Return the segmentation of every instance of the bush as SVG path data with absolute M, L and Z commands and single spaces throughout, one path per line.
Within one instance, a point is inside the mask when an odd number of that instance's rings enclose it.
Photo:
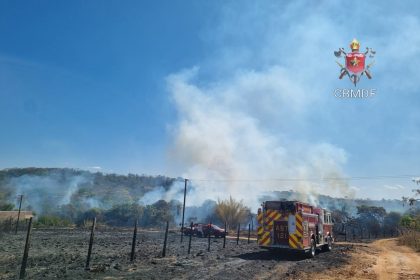
M 12 211 L 14 209 L 14 205 L 9 203 L 0 203 L 0 211 Z
M 140 221 L 140 225 L 143 226 L 148 227 L 159 226 L 163 224 L 167 221 L 171 223 L 173 222 L 174 218 L 172 214 L 171 213 L 171 204 L 163 200 L 160 200 L 151 205 L 146 205 L 141 219 Z
M 401 223 L 401 218 L 402 220 L 401 214 L 400 214 L 396 212 L 390 212 L 390 213 L 386 215 L 384 219 L 383 230 L 385 234 L 391 235 L 395 235 L 397 234 Z
M 226 200 L 218 200 L 215 208 L 215 212 L 218 218 L 222 221 L 226 221 L 228 229 L 234 228 L 239 224 L 245 222 L 250 215 L 250 210 L 244 205 L 242 201 L 237 201 L 231 197 Z
M 125 204 L 117 205 L 113 206 L 110 210 L 107 210 L 104 214 L 104 219 L 107 224 L 113 226 L 132 226 L 133 222 L 136 217 L 138 218 L 142 215 L 144 211 L 143 207 L 135 203 L 131 204 Z
M 58 216 L 50 215 L 43 215 L 45 216 L 40 216 L 36 222 L 35 221 L 34 226 L 39 227 L 68 227 L 72 225 L 72 224 L 69 220 L 62 218 Z
M 420 252 L 420 232 L 413 229 L 405 228 L 401 230 L 401 235 L 399 238 L 399 244 L 411 247 L 415 249 L 416 251 Z
M 399 239 L 399 243 L 403 245 L 409 246 L 413 248 L 418 251 L 420 251 L 420 213 L 418 212 L 414 212 L 404 215 L 401 219 L 401 224 L 403 228 L 401 230 L 401 235 Z

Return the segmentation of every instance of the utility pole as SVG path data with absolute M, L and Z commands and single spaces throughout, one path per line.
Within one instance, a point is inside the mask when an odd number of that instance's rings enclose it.
M 15 230 L 15 234 L 17 234 L 19 222 L 20 217 L 21 207 L 22 203 L 23 195 L 20 195 L 20 198 L 19 207 L 17 221 Z
M 187 185 L 188 179 L 184 179 L 185 184 L 184 185 L 184 193 L 183 206 L 182 215 L 181 232 L 181 244 L 183 241 L 183 237 L 184 223 L 185 207 L 186 199 L 186 195 Z

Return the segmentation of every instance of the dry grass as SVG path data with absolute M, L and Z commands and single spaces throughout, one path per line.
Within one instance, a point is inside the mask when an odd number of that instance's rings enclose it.
M 405 245 L 415 249 L 418 252 L 420 252 L 420 232 L 416 230 L 410 229 L 404 229 L 402 232 L 401 236 L 399 238 L 399 244 L 401 245 Z
M 233 229 L 239 224 L 243 222 L 248 217 L 249 213 L 249 209 L 244 205 L 242 201 L 237 201 L 231 197 L 229 199 L 223 200 L 218 200 L 215 210 L 216 214 L 221 221 L 226 221 L 228 229 Z

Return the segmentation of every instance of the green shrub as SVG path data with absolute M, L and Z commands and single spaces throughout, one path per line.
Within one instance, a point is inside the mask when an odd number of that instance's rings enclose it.
M 144 211 L 143 207 L 135 203 L 130 204 L 126 203 L 128 204 L 123 204 L 115 205 L 104 213 L 104 219 L 107 224 L 113 226 L 129 226 L 133 225 L 133 220 L 142 216 Z
M 72 225 L 72 224 L 69 220 L 65 219 L 62 218 L 58 216 L 48 215 L 43 215 L 45 216 L 40 216 L 36 222 L 35 221 L 35 226 L 40 227 L 67 227 Z
M 9 203 L 0 203 L 0 211 L 12 211 L 14 209 L 14 205 Z
M 412 213 L 404 215 L 401 219 L 401 224 L 403 227 L 401 231 L 401 235 L 399 239 L 399 243 L 403 245 L 409 246 L 413 248 L 417 251 L 420 252 L 420 213 L 416 212 L 418 213 Z

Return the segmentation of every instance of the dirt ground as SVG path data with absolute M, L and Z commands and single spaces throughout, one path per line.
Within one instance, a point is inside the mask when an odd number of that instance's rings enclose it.
M 377 263 L 374 267 L 375 273 L 382 279 L 420 279 L 420 254 L 415 252 L 410 248 L 403 246 L 399 246 L 396 239 L 385 239 L 383 240 L 379 240 L 373 244 L 374 248 L 380 252 L 377 259 Z
M 100 231 L 96 232 L 90 270 L 84 270 L 90 231 L 73 229 L 51 230 L 34 230 L 33 231 L 27 270 L 27 279 L 420 279 L 420 255 L 405 247 L 397 246 L 395 239 L 384 239 L 369 243 L 336 243 L 332 252 L 321 252 L 313 260 L 301 255 L 280 253 L 259 249 L 254 239 L 248 245 L 246 238 L 240 240 L 240 244 L 236 245 L 236 239 L 227 239 L 226 249 L 222 249 L 223 239 L 211 239 L 210 253 L 207 251 L 208 239 L 194 237 L 192 241 L 191 254 L 187 255 L 188 237 L 184 237 L 184 241 L 181 245 L 179 233 L 173 231 L 169 233 L 166 257 L 161 258 L 164 235 L 162 231 L 139 231 L 136 246 L 136 259 L 132 264 L 129 260 L 132 232 L 124 229 Z M 18 274 L 23 253 L 25 235 L 22 231 L 19 235 L 7 234 L 0 235 L 0 279 L 15 279 Z

